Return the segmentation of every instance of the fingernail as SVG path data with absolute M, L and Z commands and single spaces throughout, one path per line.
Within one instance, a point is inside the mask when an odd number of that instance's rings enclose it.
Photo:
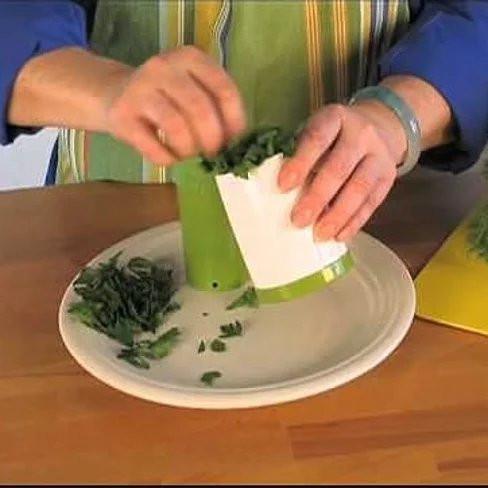
M 314 229 L 314 236 L 315 240 L 320 241 L 326 241 L 332 239 L 334 236 L 334 227 L 330 224 L 325 224 L 320 226 L 319 226 Z
M 292 217 L 292 221 L 296 226 L 300 227 L 304 227 L 310 224 L 311 224 L 312 218 L 312 212 L 310 208 L 306 207 L 304 207 L 293 211 Z
M 345 244 L 349 244 L 350 243 L 352 238 L 354 235 L 349 232 L 341 232 L 336 238 L 337 241 Z
M 286 170 L 280 174 L 279 179 L 279 186 L 281 190 L 286 192 L 290 190 L 297 185 L 299 177 L 297 172 L 293 170 Z

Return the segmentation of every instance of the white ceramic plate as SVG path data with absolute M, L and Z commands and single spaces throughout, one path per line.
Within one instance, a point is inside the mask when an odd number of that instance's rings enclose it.
M 365 373 L 383 361 L 401 342 L 412 323 L 415 307 L 414 287 L 408 271 L 395 254 L 375 239 L 365 234 L 360 234 L 350 247 L 356 262 L 355 269 L 322 291 L 289 303 L 264 306 L 256 310 L 246 309 L 226 311 L 226 307 L 239 293 L 211 293 L 197 292 L 184 285 L 184 275 L 180 228 L 178 222 L 151 229 L 124 240 L 101 253 L 90 264 L 106 260 L 120 250 L 124 250 L 123 259 L 138 256 L 167 259 L 175 265 L 177 279 L 182 285 L 177 297 L 183 308 L 174 314 L 164 327 L 177 326 L 182 329 L 182 340 L 170 355 L 162 360 L 152 362 L 150 370 L 140 370 L 116 358 L 120 346 L 115 342 L 77 322 L 66 313 L 70 303 L 77 299 L 71 284 L 65 292 L 59 311 L 60 332 L 67 349 L 81 366 L 98 379 L 117 389 L 140 398 L 164 404 L 183 407 L 221 409 L 255 407 L 291 401 L 324 392 L 347 382 Z M 227 323 L 237 318 L 243 321 L 245 336 L 227 340 L 228 351 L 221 353 L 208 351 L 197 355 L 199 340 L 218 337 L 220 324 Z M 211 389 L 200 382 L 201 374 L 211 370 L 219 370 L 222 374 Z

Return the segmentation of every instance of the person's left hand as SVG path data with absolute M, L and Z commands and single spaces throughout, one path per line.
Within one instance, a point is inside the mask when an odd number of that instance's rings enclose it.
M 295 155 L 285 163 L 280 173 L 278 183 L 284 192 L 304 185 L 302 194 L 295 206 L 291 218 L 296 227 L 304 227 L 314 224 L 314 237 L 320 241 L 331 239 L 346 241 L 356 234 L 386 197 L 394 182 L 396 175 L 396 167 L 402 162 L 406 149 L 406 137 L 402 125 L 391 110 L 379 102 L 367 100 L 352 106 L 333 104 L 324 107 L 311 118 L 300 137 Z

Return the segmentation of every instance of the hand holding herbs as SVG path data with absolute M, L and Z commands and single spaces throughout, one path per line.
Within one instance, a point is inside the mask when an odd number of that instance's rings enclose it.
M 92 113 L 100 130 L 124 141 L 155 164 L 167 166 L 199 153 L 212 154 L 246 128 L 244 107 L 238 87 L 226 70 L 209 55 L 191 45 L 184 45 L 162 52 L 158 52 L 136 68 L 115 70 L 105 65 L 104 61 L 87 53 L 81 57 L 83 63 L 106 80 L 101 101 L 103 109 Z M 69 55 L 77 61 L 79 53 L 73 52 Z M 156 130 L 147 130 L 148 126 L 160 129 L 159 138 Z M 129 3 L 123 0 L 116 2 L 121 5 Z M 79 3 L 97 3 L 84 1 Z M 171 137 L 163 137 L 166 133 Z

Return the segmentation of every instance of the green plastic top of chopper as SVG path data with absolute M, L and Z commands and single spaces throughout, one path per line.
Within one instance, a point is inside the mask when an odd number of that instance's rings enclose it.
M 214 176 L 208 173 L 203 166 L 201 159 L 193 159 L 177 165 L 172 172 L 172 176 L 177 188 L 180 218 L 182 229 L 183 244 L 187 283 L 194 288 L 203 291 L 227 291 L 239 288 L 249 280 L 249 276 L 223 206 Z

